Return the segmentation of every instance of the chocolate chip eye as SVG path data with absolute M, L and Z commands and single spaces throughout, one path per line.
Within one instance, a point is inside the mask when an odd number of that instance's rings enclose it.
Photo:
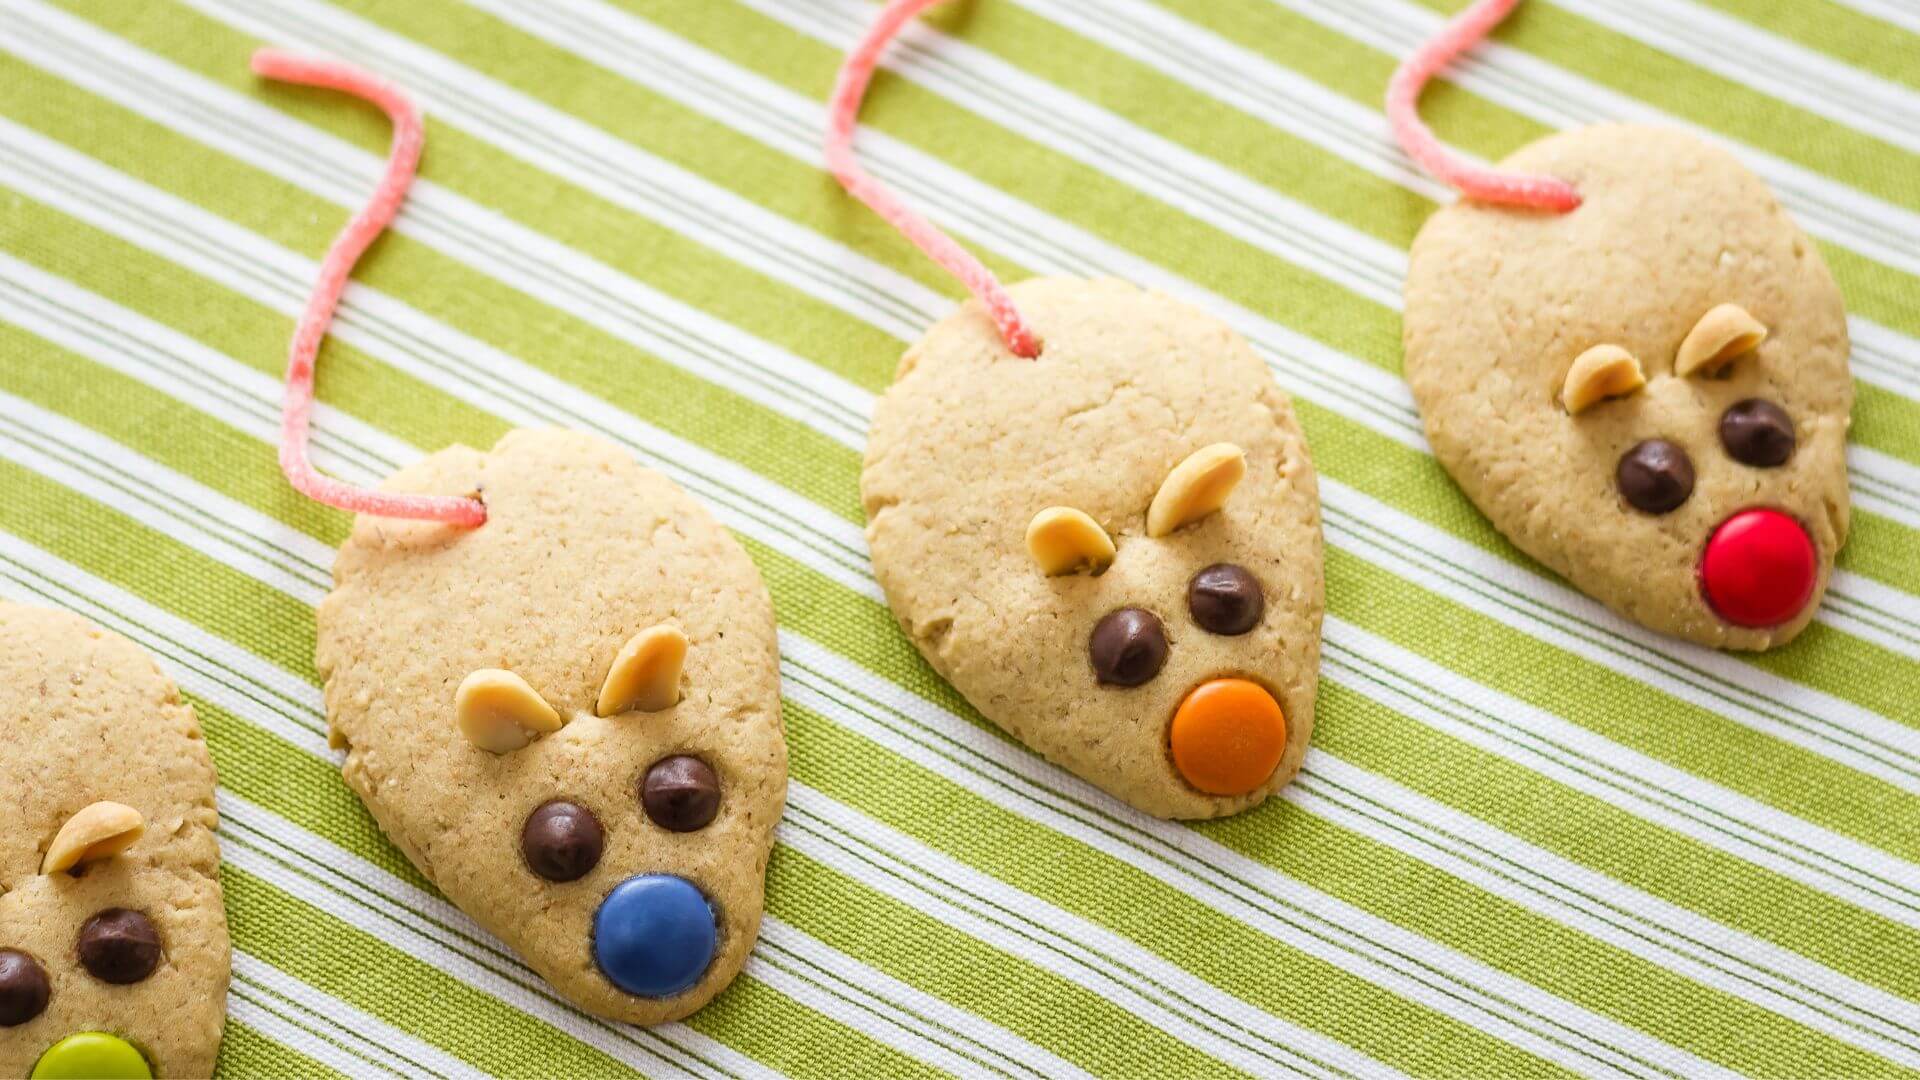
M 136 983 L 145 979 L 155 970 L 162 956 L 162 949 L 158 934 L 150 920 L 143 913 L 123 908 L 109 908 L 95 914 L 82 925 L 78 936 L 77 951 L 82 965 L 94 976 L 104 982 L 119 985 Z
M 1739 462 L 1756 467 L 1774 467 L 1784 464 L 1794 452 L 1796 439 L 1792 421 L 1784 409 L 1769 400 L 1754 398 L 1741 401 L 1729 407 L 1720 420 L 1720 435 L 1724 446 L 1729 455 Z
M 46 972 L 32 956 L 17 950 L 0 950 L 0 1027 L 13 1027 L 32 1020 L 44 1011 L 50 998 L 50 983 Z
M 1095 626 L 1090 643 L 1090 653 L 1097 680 L 1100 684 L 1132 687 L 1146 683 L 1157 675 L 1167 660 L 1169 649 L 1161 621 L 1150 612 L 1137 608 L 1123 608 L 1107 614 Z
M 699 758 L 686 755 L 679 755 L 661 759 L 650 767 L 642 784 L 642 802 L 648 817 L 663 828 L 677 832 L 689 832 L 699 830 L 711 822 L 717 814 L 721 798 L 717 776 L 712 768 Z
M 1244 634 L 1258 624 L 1264 611 L 1264 597 L 1260 584 L 1251 573 L 1238 565 L 1221 563 L 1207 567 L 1192 577 L 1188 592 L 1189 611 L 1196 624 L 1214 634 L 1229 636 Z
M 595 815 L 582 805 L 562 800 L 553 800 L 542 805 L 529 815 L 523 826 L 521 842 L 523 856 L 529 868 L 541 878 L 555 882 L 571 882 L 579 879 L 593 870 L 602 856 L 605 840 L 603 828 Z
M 1681 447 L 1665 439 L 1648 439 L 1634 446 L 1620 458 L 1616 471 L 1616 483 L 1622 495 L 1631 506 L 1645 513 L 1659 515 L 1672 511 L 1686 501 L 1694 488 L 1695 474 L 1689 457 Z

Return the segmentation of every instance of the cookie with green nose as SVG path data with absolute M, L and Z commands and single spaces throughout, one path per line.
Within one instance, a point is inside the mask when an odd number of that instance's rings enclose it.
M 0 933 L 0 1076 L 120 1078 L 210 1076 L 220 1044 L 229 971 L 229 941 L 218 875 L 214 769 L 193 712 L 148 655 L 129 641 L 65 612 L 0 603 L 0 729 L 8 732 L 7 751 L 0 758 Z

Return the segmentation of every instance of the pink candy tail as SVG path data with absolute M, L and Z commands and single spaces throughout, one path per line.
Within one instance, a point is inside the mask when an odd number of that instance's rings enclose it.
M 265 48 L 252 56 L 251 69 L 264 78 L 342 91 L 378 105 L 389 115 L 395 129 L 386 173 L 367 205 L 358 211 L 334 241 L 326 255 L 307 306 L 298 322 L 289 350 L 279 461 L 293 488 L 326 505 L 358 513 L 477 526 L 487 520 L 487 509 L 477 498 L 391 494 L 350 486 L 316 473 L 308 457 L 316 356 L 352 269 L 363 252 L 393 219 L 412 181 L 423 142 L 422 122 L 416 109 L 398 88 L 376 76 L 341 63 L 305 57 Z
M 829 168 L 843 186 L 959 280 L 985 305 L 1006 344 L 1018 357 L 1031 358 L 1039 353 L 1039 343 L 996 278 L 977 258 L 908 207 L 856 162 L 851 146 L 861 103 L 884 48 L 906 23 L 941 0 L 889 0 L 865 36 L 845 58 L 832 96 L 825 150 Z
M 1429 80 L 1457 56 L 1482 40 L 1516 5 L 1519 0 L 1479 0 L 1448 23 L 1439 34 L 1408 57 L 1396 71 L 1389 85 L 1386 107 L 1396 138 L 1405 151 L 1430 173 L 1474 200 L 1566 212 L 1579 206 L 1582 198 L 1571 185 L 1552 177 L 1509 174 L 1470 165 L 1449 154 L 1418 116 L 1418 97 Z

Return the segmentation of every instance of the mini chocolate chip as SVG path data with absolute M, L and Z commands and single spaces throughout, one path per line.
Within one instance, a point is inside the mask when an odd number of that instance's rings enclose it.
M 1264 610 L 1264 597 L 1260 584 L 1251 573 L 1238 565 L 1222 563 L 1210 566 L 1197 573 L 1191 580 L 1188 593 L 1189 610 L 1196 624 L 1215 635 L 1232 636 L 1246 633 L 1259 623 Z
M 136 983 L 148 977 L 159 964 L 162 954 L 159 937 L 151 921 L 142 913 L 124 908 L 109 908 L 95 914 L 83 923 L 78 936 L 77 951 L 82 965 L 95 977 L 107 983 L 122 985 Z
M 1720 436 L 1729 455 L 1739 462 L 1756 467 L 1772 467 L 1784 464 L 1794 452 L 1796 440 L 1792 421 L 1783 408 L 1773 402 L 1758 397 L 1741 401 L 1729 407 L 1721 417 Z
M 1684 503 L 1693 491 L 1695 474 L 1689 457 L 1681 447 L 1665 439 L 1648 439 L 1634 446 L 1620 458 L 1616 471 L 1616 483 L 1626 501 L 1640 511 L 1655 515 L 1667 513 Z
M 1108 614 L 1095 625 L 1090 642 L 1090 653 L 1097 680 L 1100 684 L 1133 687 L 1146 683 L 1157 675 L 1167 661 L 1169 649 L 1161 622 L 1153 613 L 1137 608 L 1122 608 Z
M 33 1019 L 44 1011 L 50 998 L 50 984 L 46 972 L 32 956 L 16 950 L 0 950 L 0 1027 L 17 1026 Z
M 677 755 L 658 760 L 649 768 L 642 785 L 642 803 L 649 818 L 662 827 L 675 832 L 695 832 L 710 823 L 716 815 L 720 804 L 719 782 L 713 769 L 697 757 Z
M 523 825 L 521 844 L 523 856 L 528 866 L 537 875 L 552 882 L 568 882 L 577 880 L 593 870 L 602 856 L 605 840 L 603 827 L 591 811 L 578 804 L 562 800 L 553 800 L 542 805 L 530 814 Z

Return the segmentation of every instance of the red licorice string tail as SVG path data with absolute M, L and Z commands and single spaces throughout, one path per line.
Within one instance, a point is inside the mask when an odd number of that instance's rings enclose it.
M 831 99 L 825 148 L 828 167 L 848 192 L 858 198 L 955 277 L 983 302 L 1010 351 L 1026 359 L 1038 355 L 1040 344 L 994 275 L 973 255 L 912 210 L 856 162 L 851 146 L 861 102 L 884 48 L 906 23 L 941 0 L 889 0 L 866 34 L 846 56 Z
M 467 497 L 389 494 L 351 486 L 318 474 L 308 458 L 316 356 L 351 272 L 359 257 L 393 219 L 412 181 L 423 142 L 422 122 L 416 109 L 397 87 L 371 74 L 337 62 L 305 57 L 271 49 L 260 49 L 251 57 L 251 70 L 264 78 L 342 91 L 378 105 L 391 119 L 394 130 L 387 170 L 372 197 L 339 234 L 324 257 L 314 289 L 298 323 L 289 348 L 279 461 L 293 488 L 326 505 L 357 513 L 476 526 L 487 520 L 487 509 L 478 499 Z
M 1430 173 L 1473 200 L 1565 212 L 1579 207 L 1582 198 L 1572 186 L 1553 177 L 1510 174 L 1471 165 L 1450 154 L 1419 117 L 1417 104 L 1420 93 L 1430 79 L 1460 54 L 1482 40 L 1516 5 L 1519 0 L 1479 0 L 1446 24 L 1442 31 L 1408 57 L 1396 71 L 1389 84 L 1386 106 L 1395 136 L 1404 150 Z

